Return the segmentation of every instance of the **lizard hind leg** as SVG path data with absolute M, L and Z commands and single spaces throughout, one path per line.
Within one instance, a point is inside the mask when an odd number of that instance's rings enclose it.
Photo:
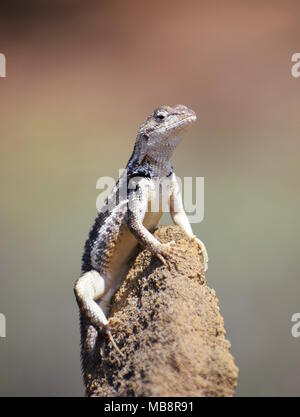
M 75 284 L 74 291 L 77 302 L 81 313 L 91 325 L 93 325 L 96 330 L 100 330 L 109 323 L 104 312 L 100 305 L 99 301 L 101 300 L 110 289 L 111 287 L 110 283 L 108 279 L 102 276 L 95 270 L 92 270 L 87 272 L 80 277 Z
M 109 329 L 109 323 L 107 317 L 109 306 L 113 291 L 112 290 L 110 280 L 94 270 L 91 270 L 80 277 L 77 281 L 74 288 L 75 295 L 80 309 L 80 313 L 90 326 L 91 324 L 99 336 L 103 331 L 109 338 L 114 348 L 123 356 L 116 344 Z M 94 352 L 96 342 L 95 333 L 89 325 L 88 330 L 85 334 L 86 339 L 82 341 L 82 362 L 85 363 L 85 357 L 90 356 L 91 352 Z

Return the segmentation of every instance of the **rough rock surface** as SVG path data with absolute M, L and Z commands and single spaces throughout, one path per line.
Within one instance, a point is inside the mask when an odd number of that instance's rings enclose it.
M 155 234 L 158 239 L 164 243 L 175 239 L 178 249 L 184 252 L 184 258 L 179 258 L 165 267 L 146 250 L 142 251 L 133 262 L 125 280 L 114 296 L 111 311 L 113 335 L 125 358 L 121 357 L 112 347 L 110 342 L 106 344 L 104 355 L 95 366 L 85 393 L 89 396 L 233 396 L 237 382 L 238 370 L 229 351 L 230 345 L 225 336 L 224 322 L 219 310 L 218 301 L 214 290 L 207 286 L 201 263 L 197 245 L 186 237 L 177 226 L 159 227 Z

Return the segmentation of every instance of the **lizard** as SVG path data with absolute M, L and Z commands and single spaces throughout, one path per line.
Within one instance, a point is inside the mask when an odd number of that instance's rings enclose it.
M 86 241 L 82 258 L 82 274 L 75 283 L 74 290 L 80 313 L 81 341 L 81 360 L 85 383 L 87 383 L 87 370 L 94 362 L 95 355 L 99 354 L 96 349 L 98 337 L 107 335 L 115 349 L 122 357 L 123 355 L 113 338 L 108 316 L 112 297 L 126 276 L 129 262 L 137 252 L 139 245 L 147 249 L 165 264 L 178 254 L 174 246 L 175 242 L 162 243 L 157 240 L 152 233 L 158 224 L 166 204 L 170 206 L 170 213 L 174 223 L 180 226 L 188 236 L 197 241 L 205 270 L 207 269 L 208 255 L 204 244 L 194 234 L 184 209 L 177 179 L 171 161 L 174 150 L 181 141 L 186 130 L 196 122 L 196 115 L 194 111 L 183 105 L 160 106 L 145 120 L 138 131 L 133 151 L 125 169 L 98 214 Z M 163 184 L 163 188 L 157 187 L 156 180 Z M 156 204 L 156 210 L 152 209 L 153 200 Z

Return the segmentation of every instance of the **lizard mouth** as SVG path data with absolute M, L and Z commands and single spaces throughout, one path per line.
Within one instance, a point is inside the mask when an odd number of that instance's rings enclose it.
M 186 129 L 196 122 L 197 118 L 195 114 L 192 114 L 190 115 L 171 125 L 170 125 L 169 129 L 172 131 L 181 131 Z

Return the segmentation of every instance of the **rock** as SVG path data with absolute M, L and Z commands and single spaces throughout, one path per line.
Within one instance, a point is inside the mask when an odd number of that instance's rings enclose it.
M 140 252 L 132 264 L 126 278 L 114 297 L 110 314 L 114 337 L 121 351 L 125 354 L 125 359 L 114 350 L 110 342 L 106 344 L 103 357 L 95 364 L 93 372 L 89 376 L 89 381 L 86 392 L 88 396 L 233 396 L 237 384 L 238 370 L 229 351 L 230 344 L 227 338 L 215 291 L 207 286 L 197 244 L 191 240 L 176 226 L 159 227 L 155 234 L 161 242 L 176 241 L 176 248 L 184 252 L 184 258 L 176 258 L 176 263 L 171 263 L 166 267 L 146 250 Z

